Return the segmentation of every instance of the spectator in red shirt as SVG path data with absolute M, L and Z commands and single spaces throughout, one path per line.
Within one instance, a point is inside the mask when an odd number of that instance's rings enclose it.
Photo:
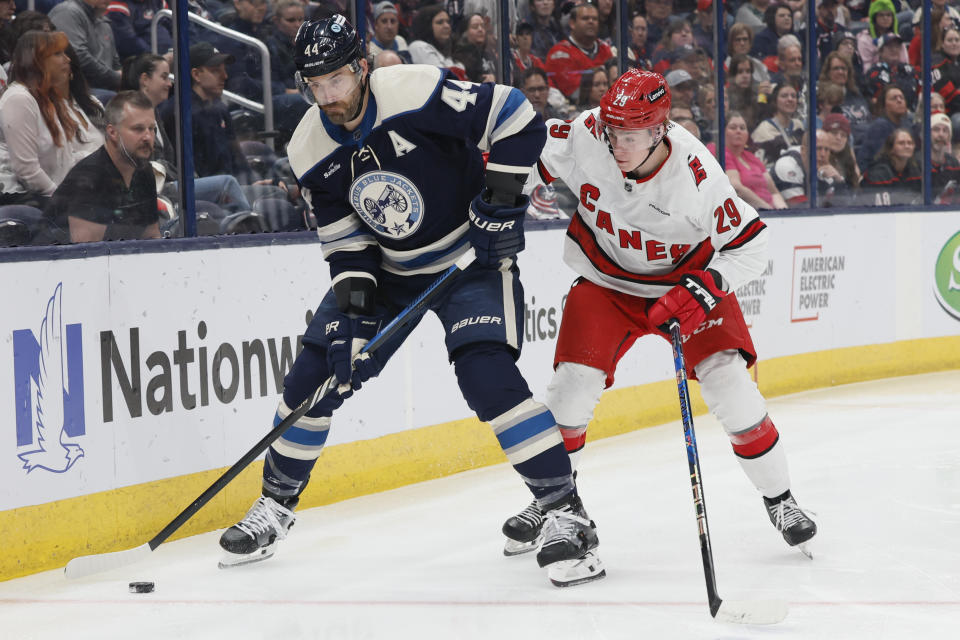
M 583 3 L 572 8 L 569 17 L 570 35 L 552 47 L 547 55 L 546 66 L 552 82 L 565 96 L 573 101 L 577 100 L 582 74 L 602 65 L 613 56 L 611 48 L 605 43 L 598 40 L 599 16 L 597 8 L 591 4 Z

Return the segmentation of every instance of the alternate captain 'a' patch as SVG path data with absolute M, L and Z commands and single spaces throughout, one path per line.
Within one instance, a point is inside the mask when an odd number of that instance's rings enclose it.
M 355 180 L 350 189 L 350 200 L 353 207 L 358 214 L 373 230 L 382 235 L 397 239 L 406 237 L 414 233 L 420 225 L 422 220 L 423 198 L 414 184 L 402 175 L 384 171 L 374 171 L 363 174 Z

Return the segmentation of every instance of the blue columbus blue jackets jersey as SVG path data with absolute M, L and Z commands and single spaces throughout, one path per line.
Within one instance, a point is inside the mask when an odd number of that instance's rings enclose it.
M 361 126 L 352 133 L 330 122 L 318 107 L 312 107 L 300 122 L 288 147 L 289 162 L 315 215 L 324 256 L 330 266 L 332 283 L 351 276 L 376 279 L 381 270 L 402 276 L 444 271 L 469 249 L 467 237 L 469 204 L 485 185 L 482 152 L 489 151 L 488 168 L 527 176 L 546 140 L 545 125 L 519 90 L 491 83 L 477 84 L 455 80 L 447 71 L 429 65 L 398 65 L 375 70 L 370 76 L 370 98 Z

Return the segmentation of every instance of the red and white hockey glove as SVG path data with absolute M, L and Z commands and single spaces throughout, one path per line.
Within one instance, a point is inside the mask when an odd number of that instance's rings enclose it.
M 718 284 L 719 277 L 713 271 L 692 271 L 680 277 L 680 282 L 652 305 L 648 313 L 651 324 L 668 334 L 670 320 L 675 318 L 679 321 L 682 334 L 689 335 L 700 326 L 707 316 L 719 303 L 725 294 Z

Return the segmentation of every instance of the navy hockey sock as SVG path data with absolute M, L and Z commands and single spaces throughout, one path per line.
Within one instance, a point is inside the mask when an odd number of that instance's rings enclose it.
M 282 455 L 271 447 L 268 451 L 264 462 L 262 494 L 283 503 L 295 499 L 300 495 L 308 483 L 311 471 L 317 459 L 303 460 L 297 459 Z
M 534 400 L 507 346 L 499 343 L 483 343 L 468 346 L 454 354 L 455 369 L 464 398 L 481 420 L 490 423 L 507 457 L 540 503 L 548 504 L 574 492 L 570 462 L 554 417 L 546 407 Z

